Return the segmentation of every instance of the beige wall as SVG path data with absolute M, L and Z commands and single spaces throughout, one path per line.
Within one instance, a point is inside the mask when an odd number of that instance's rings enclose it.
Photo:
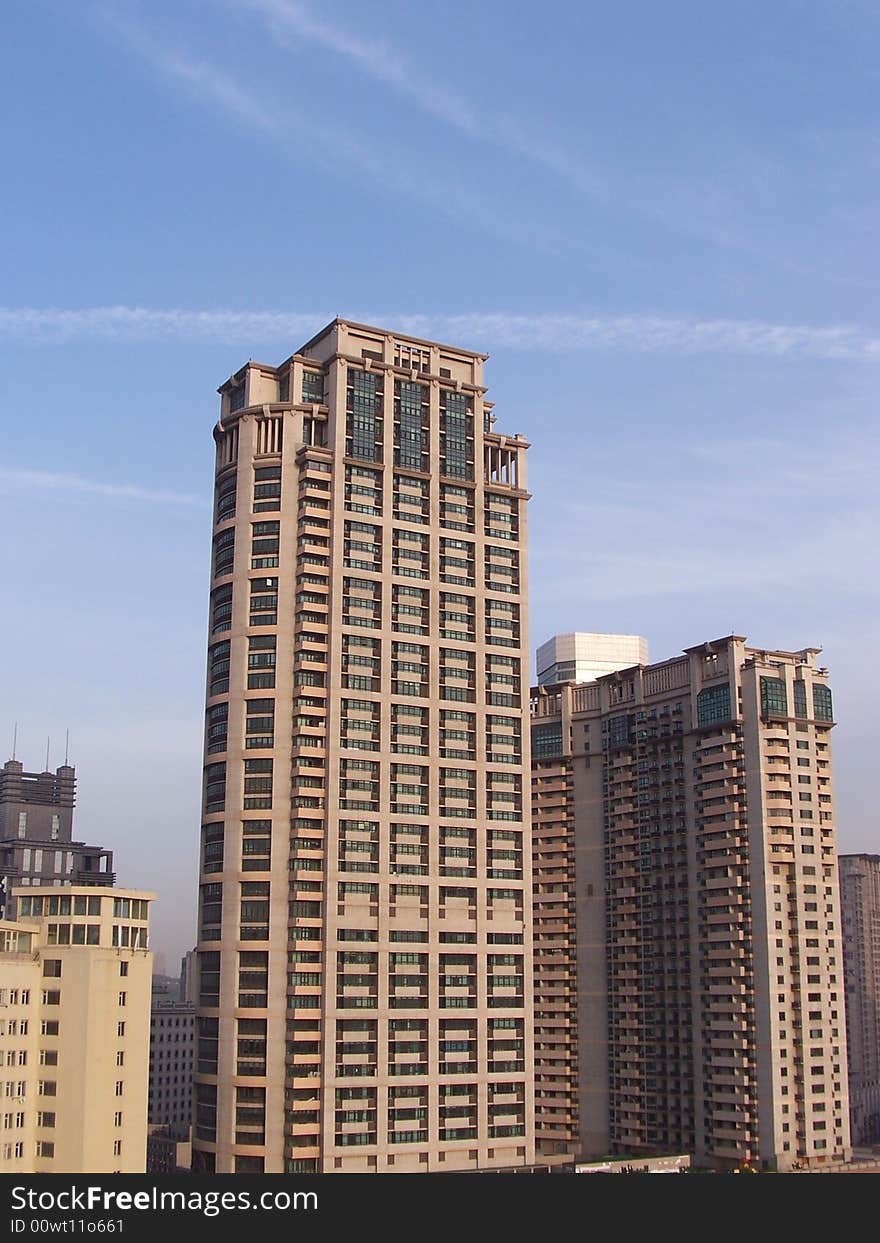
M 87 913 L 21 914 L 16 925 L 0 923 L 0 930 L 30 940 L 31 950 L 0 955 L 0 989 L 10 986 L 29 990 L 26 1119 L 23 1156 L 9 1170 L 50 1173 L 143 1173 L 146 1161 L 147 1099 L 152 953 L 146 948 L 114 947 L 114 928 L 148 930 L 148 918 L 114 915 L 114 902 L 134 900 L 146 906 L 154 895 L 133 890 L 40 887 L 19 891 L 19 911 L 32 910 L 35 902 L 90 900 L 101 908 Z M 60 925 L 98 928 L 98 944 L 48 944 Z M 40 1115 L 54 1114 L 54 1125 L 41 1124 Z M 37 1145 L 54 1145 L 54 1152 L 36 1153 Z M 9 1047 L 16 1042 L 7 1035 L 0 1040 Z M 0 1147 L 0 1171 L 7 1169 Z M 0 1076 L 11 1075 L 9 1066 L 0 1069 Z M 57 1035 L 44 1027 L 57 1023 Z M 9 1142 L 4 1130 L 0 1143 Z

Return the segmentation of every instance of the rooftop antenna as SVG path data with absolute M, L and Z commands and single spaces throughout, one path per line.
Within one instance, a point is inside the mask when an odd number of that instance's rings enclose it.
M 69 727 L 66 731 L 65 750 L 65 757 L 64 762 L 65 766 L 68 766 L 69 748 Z
M 49 757 L 50 743 L 50 739 L 51 738 L 47 737 L 46 762 L 45 769 L 44 771 L 49 772 Z
M 17 720 L 14 724 L 13 744 L 12 753 L 12 759 L 15 760 L 16 759 L 17 737 Z

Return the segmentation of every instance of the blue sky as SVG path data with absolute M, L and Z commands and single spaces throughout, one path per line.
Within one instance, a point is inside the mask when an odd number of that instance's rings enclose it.
M 74 5 L 35 0 L 5 14 L 3 229 L 0 233 L 0 512 L 3 521 L 1 723 L 28 768 L 61 763 L 66 728 L 81 783 L 76 835 L 114 848 L 120 882 L 157 890 L 154 943 L 170 969 L 193 941 L 215 387 L 250 357 L 277 363 L 337 314 L 489 352 L 486 374 L 501 428 L 530 438 L 532 646 L 569 629 L 639 632 L 650 639 L 652 660 L 733 630 L 766 647 L 822 646 L 836 696 L 835 761 L 840 849 L 878 851 L 877 814 L 869 795 L 875 744 L 880 329 L 877 232 L 880 12 L 869 2 L 638 0 L 522 5 L 490 0 L 429 6 L 382 0 L 326 6 L 282 0 L 81 0 Z

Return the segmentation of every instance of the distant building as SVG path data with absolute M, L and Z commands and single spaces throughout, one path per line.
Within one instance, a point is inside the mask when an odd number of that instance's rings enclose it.
M 178 1132 L 191 1125 L 195 1010 L 193 1003 L 181 1002 L 172 996 L 154 993 L 150 1016 L 150 1063 L 148 1120 L 151 1126 L 172 1127 Z
M 847 1034 L 849 1057 L 850 1111 L 853 1143 L 862 1146 L 880 1144 L 880 855 L 855 854 L 839 856 L 843 933 Z
M 146 1162 L 150 987 L 152 956 L 148 948 L 148 913 L 153 894 L 141 891 L 75 886 L 61 890 L 46 886 L 18 890 L 18 920 L 0 920 L 0 1076 L 3 1086 L 0 1138 L 0 1174 L 42 1173 L 61 1174 L 145 1173 Z
M 152 1175 L 185 1174 L 190 1173 L 191 1159 L 191 1143 L 189 1126 L 183 1130 L 172 1127 L 151 1127 L 147 1142 L 147 1173 Z
M 593 680 L 606 674 L 640 664 L 648 664 L 648 639 L 633 635 L 578 632 L 569 634 L 556 635 L 537 649 L 537 682 L 541 686 L 571 681 L 581 683 Z
M 72 840 L 73 813 L 76 785 L 75 768 L 66 764 L 51 772 L 33 773 L 24 771 L 20 761 L 8 760 L 0 772 L 0 918 L 15 919 L 15 902 L 10 896 L 13 887 L 38 886 L 75 886 L 90 885 L 113 886 L 113 852 Z
M 815 649 L 765 652 L 733 636 L 686 650 L 679 658 L 609 674 L 585 685 L 537 687 L 531 701 L 535 947 L 536 1131 L 539 1158 L 691 1154 L 698 1165 L 729 1169 L 748 1163 L 778 1170 L 836 1164 L 850 1157 L 842 946 L 831 763 L 832 695 Z
M 197 997 L 196 975 L 197 967 L 197 954 L 196 950 L 190 950 L 181 958 L 181 969 L 179 981 L 178 997 L 181 1002 L 195 1002 Z

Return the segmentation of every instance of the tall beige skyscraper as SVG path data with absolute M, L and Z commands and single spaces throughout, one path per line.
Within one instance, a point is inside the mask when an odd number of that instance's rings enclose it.
M 57 884 L 16 890 L 18 918 L 0 924 L 0 1175 L 20 1173 L 80 1174 L 146 1172 L 149 1031 L 152 955 L 148 948 L 149 906 L 155 895 L 146 891 Z
M 826 670 L 816 664 L 817 651 L 762 651 L 733 636 L 689 649 L 680 658 L 619 671 L 583 685 L 538 687 L 532 692 L 533 860 L 535 883 L 536 1139 L 540 1156 L 691 1153 L 698 1163 L 721 1168 L 747 1162 L 781 1170 L 842 1160 L 850 1154 L 843 958 L 830 745 L 832 702 Z
M 528 814 L 529 738 L 523 722 L 528 690 L 525 440 L 497 433 L 483 384 L 483 355 L 337 319 L 278 367 L 249 363 L 222 385 L 218 420 L 199 920 L 199 988 L 194 1143 L 194 1166 L 219 1172 L 448 1171 L 518 1167 L 533 1158 L 532 921 Z
M 880 1140 L 880 855 L 855 854 L 840 856 L 840 880 L 843 926 L 843 942 L 846 983 L 846 1005 L 849 1064 L 850 1111 L 853 1143 L 861 1145 L 877 1144 Z

